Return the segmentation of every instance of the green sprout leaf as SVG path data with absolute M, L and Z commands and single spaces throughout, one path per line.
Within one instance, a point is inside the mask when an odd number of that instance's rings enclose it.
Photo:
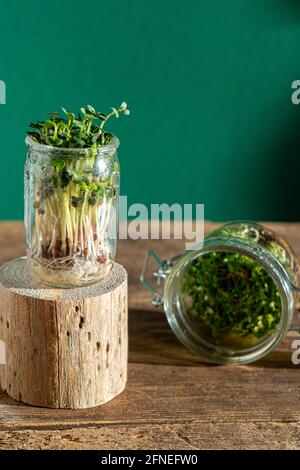
M 69 171 L 64 167 L 63 166 L 61 173 L 61 187 L 64 188 L 67 186 L 72 179 L 72 173 Z
M 56 171 L 60 171 L 65 165 L 65 161 L 62 159 L 56 158 L 52 158 L 51 162 L 53 167 L 54 167 Z

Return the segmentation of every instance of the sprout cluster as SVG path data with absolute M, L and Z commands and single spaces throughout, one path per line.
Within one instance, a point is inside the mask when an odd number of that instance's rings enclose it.
M 121 114 L 128 115 L 129 111 L 124 101 L 118 108 L 113 108 L 109 114 L 98 113 L 91 105 L 81 109 L 77 116 L 63 108 L 66 118 L 59 117 L 57 113 L 50 113 L 50 119 L 30 125 L 36 130 L 27 133 L 32 141 L 51 147 L 40 150 L 30 144 L 25 173 L 25 184 L 31 194 L 26 199 L 29 206 L 27 213 L 31 214 L 33 231 L 28 257 L 42 267 L 40 274 L 51 271 L 59 282 L 66 285 L 76 283 L 105 271 L 105 266 L 109 266 L 114 256 L 112 246 L 108 235 L 115 223 L 114 213 L 118 203 L 117 199 L 119 188 L 119 167 L 116 151 L 117 141 L 111 133 L 104 131 L 105 124 L 113 116 L 117 117 Z M 99 150 L 103 146 L 110 143 L 108 147 Z
M 211 252 L 199 257 L 193 261 L 186 271 L 182 288 L 182 292 L 188 295 L 190 302 L 188 312 L 194 320 L 200 322 L 211 331 L 213 338 L 225 333 L 234 333 L 241 337 L 252 335 L 257 338 L 261 338 L 275 329 L 281 318 L 281 302 L 280 295 L 274 281 L 264 268 L 254 260 L 240 253 L 220 252 Z
M 41 144 L 62 148 L 93 148 L 108 144 L 113 139 L 113 134 L 105 131 L 104 126 L 109 119 L 114 116 L 118 118 L 120 114 L 130 115 L 126 102 L 122 102 L 119 108 L 110 108 L 113 110 L 107 115 L 97 111 L 90 105 L 81 108 L 77 116 L 63 107 L 62 110 L 66 117 L 59 117 L 58 113 L 54 112 L 49 113 L 50 118 L 44 121 L 39 121 L 35 123 L 31 123 L 29 126 L 35 130 L 27 133 L 33 140 Z

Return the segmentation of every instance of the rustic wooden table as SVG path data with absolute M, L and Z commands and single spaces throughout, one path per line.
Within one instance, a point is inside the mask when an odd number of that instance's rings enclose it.
M 0 449 L 231 449 L 300 449 L 300 368 L 291 364 L 292 341 L 299 336 L 296 332 L 290 333 L 276 351 L 257 363 L 243 366 L 226 366 L 208 365 L 185 349 L 176 339 L 167 324 L 163 312 L 151 306 L 151 296 L 139 283 L 139 276 L 146 251 L 152 247 L 164 258 L 177 253 L 183 249 L 183 241 L 125 240 L 119 242 L 118 259 L 129 271 L 129 373 L 127 389 L 120 396 L 103 406 L 91 409 L 77 411 L 34 408 L 12 400 L 0 390 Z M 23 229 L 21 222 L 2 222 L 0 226 L 0 263 L 24 254 Z M 284 236 L 292 245 L 296 253 L 300 256 L 300 224 L 268 224 Z M 216 226 L 207 222 L 205 231 L 209 231 Z M 294 321 L 300 323 L 298 312 Z

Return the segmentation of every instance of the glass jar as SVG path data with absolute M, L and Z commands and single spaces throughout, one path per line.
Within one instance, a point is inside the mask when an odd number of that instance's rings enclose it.
M 273 231 L 253 222 L 229 222 L 205 237 L 202 248 L 185 252 L 163 262 L 153 251 L 148 253 L 140 280 L 153 294 L 153 305 L 163 305 L 168 322 L 178 339 L 193 352 L 215 363 L 235 363 L 244 364 L 258 360 L 273 350 L 285 336 L 290 327 L 295 307 L 297 276 L 299 269 L 296 258 L 287 242 L 276 235 Z M 158 286 L 153 285 L 146 275 L 150 259 L 154 260 L 158 266 L 154 273 Z M 241 284 L 246 291 L 237 294 L 232 288 L 237 289 Z M 219 308 L 221 304 L 231 307 L 227 310 Z
M 25 165 L 24 185 L 26 246 L 28 266 L 33 277 L 42 282 L 57 287 L 70 287 L 91 284 L 103 278 L 112 268 L 115 257 L 118 219 L 119 179 L 119 164 L 117 154 L 119 142 L 115 136 L 109 144 L 96 148 L 71 149 L 57 148 L 40 144 L 27 137 L 25 142 L 29 148 Z

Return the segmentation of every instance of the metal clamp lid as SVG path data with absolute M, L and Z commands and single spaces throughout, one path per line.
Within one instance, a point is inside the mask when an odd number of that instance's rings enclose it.
M 170 272 L 173 265 L 176 260 L 181 257 L 181 254 L 173 257 L 167 260 L 163 260 L 151 249 L 147 254 L 144 262 L 142 272 L 140 276 L 140 280 L 143 285 L 153 294 L 152 305 L 159 306 L 163 304 L 163 292 L 162 281 L 167 277 Z M 147 275 L 148 265 L 150 260 L 154 260 L 158 268 L 152 274 L 156 279 L 156 287 L 151 283 L 150 279 L 147 279 Z M 160 290 L 156 289 L 161 286 Z

